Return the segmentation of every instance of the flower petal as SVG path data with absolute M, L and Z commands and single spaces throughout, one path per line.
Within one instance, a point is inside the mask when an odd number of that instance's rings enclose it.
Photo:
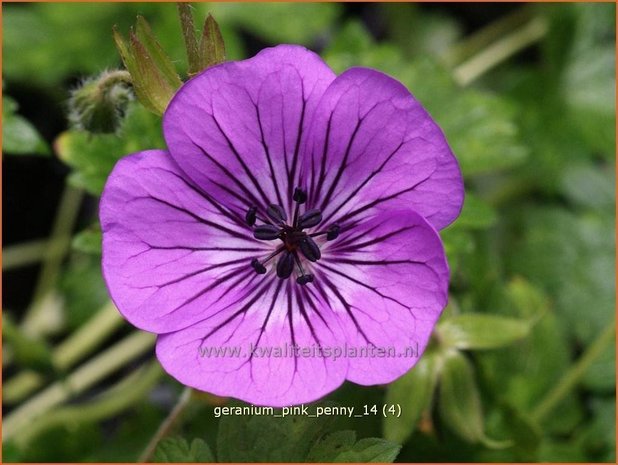
M 320 347 L 334 348 L 342 344 L 344 336 L 337 317 L 308 292 L 309 286 L 301 286 L 289 279 L 281 280 L 270 274 L 263 281 L 247 289 L 245 295 L 232 306 L 184 330 L 160 336 L 157 343 L 157 356 L 165 370 L 183 384 L 219 395 L 234 397 L 256 405 L 283 406 L 313 401 L 334 390 L 344 381 L 348 360 L 318 351 Z M 297 346 L 299 353 L 293 352 Z
M 270 202 L 282 205 L 291 214 L 292 191 L 297 183 L 301 152 L 307 132 L 307 127 L 319 100 L 335 75 L 316 54 L 300 46 L 283 45 L 263 50 L 253 58 L 237 62 L 229 62 L 210 68 L 185 84 L 176 94 L 165 113 L 163 122 L 165 138 L 170 152 L 178 164 L 197 183 L 218 199 L 231 207 L 245 210 L 254 205 L 264 209 Z
M 370 357 L 349 357 L 348 380 L 365 385 L 388 383 L 407 372 L 416 362 L 425 349 L 434 326 L 447 302 L 449 273 L 444 250 L 439 235 L 429 222 L 411 209 L 378 214 L 350 231 L 343 232 L 339 238 L 324 248 L 322 260 L 317 263 L 315 283 L 318 290 L 327 295 L 332 309 L 339 317 L 346 333 L 346 340 L 349 346 L 358 348 L 370 346 L 381 348 L 383 354 Z
M 215 201 L 203 190 L 197 187 L 178 167 L 166 151 L 152 150 L 138 153 L 124 158 L 118 162 L 108 180 L 101 199 L 100 216 L 103 234 L 103 272 L 112 298 L 125 318 L 139 328 L 156 333 L 163 333 L 183 328 L 203 318 L 235 297 L 235 293 L 256 274 L 250 266 L 250 258 L 269 251 L 264 244 L 254 239 L 243 218 Z
M 353 223 L 367 213 L 405 208 L 412 208 L 426 218 L 438 229 L 445 227 L 458 216 L 463 202 L 463 183 L 458 165 L 440 129 L 418 101 L 397 81 L 377 71 L 364 68 L 352 68 L 341 75 L 329 86 L 316 111 L 311 129 L 312 137 L 306 148 L 307 154 L 304 158 L 303 176 L 311 194 L 307 208 L 321 208 L 325 222 Z

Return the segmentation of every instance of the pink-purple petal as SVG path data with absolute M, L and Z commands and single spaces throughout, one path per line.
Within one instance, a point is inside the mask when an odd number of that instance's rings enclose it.
M 279 203 L 287 209 L 291 209 L 291 192 L 296 185 L 308 126 L 319 100 L 335 75 L 316 54 L 300 46 L 283 45 L 264 50 L 253 58 L 238 62 L 228 62 L 209 69 L 187 82 L 176 94 L 165 113 L 163 123 L 165 139 L 172 156 L 183 170 L 198 184 L 208 190 L 215 198 L 226 201 L 231 207 L 242 209 L 253 205 L 263 208 L 269 203 Z
M 463 201 L 463 183 L 458 165 L 441 130 L 421 105 L 401 83 L 377 71 L 364 68 L 352 68 L 336 78 L 326 91 L 315 113 L 304 161 L 303 172 L 307 184 L 312 192 L 310 202 L 312 207 L 323 209 L 325 222 L 353 223 L 365 214 L 412 207 L 440 230 L 458 217 Z
M 393 350 L 389 356 L 359 357 L 349 359 L 348 380 L 365 385 L 388 383 L 407 372 L 416 362 L 425 349 L 435 324 L 447 302 L 449 272 L 442 243 L 434 227 L 420 215 L 410 209 L 379 214 L 341 236 L 324 250 L 322 259 L 318 264 L 317 286 L 326 289 L 332 308 L 338 315 L 346 333 L 346 344 L 355 347 L 374 346 L 385 351 Z
M 315 352 L 317 347 L 336 347 L 345 340 L 337 318 L 329 308 L 306 294 L 306 290 L 290 280 L 281 280 L 271 275 L 227 312 L 217 314 L 181 331 L 160 336 L 157 343 L 157 357 L 166 371 L 185 385 L 220 395 L 234 397 L 256 405 L 283 406 L 313 401 L 334 390 L 344 381 L 348 363 L 346 358 L 327 356 L 322 352 Z M 294 346 L 314 353 L 297 356 L 294 352 Z
M 101 199 L 100 217 L 103 234 L 103 272 L 112 298 L 125 318 L 139 328 L 156 333 L 171 332 L 191 325 L 233 298 L 249 279 L 256 276 L 249 267 L 250 257 L 269 250 L 263 243 L 254 239 L 250 230 L 237 215 L 210 198 L 206 192 L 196 186 L 178 167 L 166 151 L 150 150 L 127 156 L 117 163 L 107 182 Z

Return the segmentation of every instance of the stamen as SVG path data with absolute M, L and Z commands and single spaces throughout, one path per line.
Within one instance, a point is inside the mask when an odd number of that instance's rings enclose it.
M 278 223 L 283 223 L 287 220 L 287 216 L 285 210 L 281 206 L 274 204 L 270 204 L 267 208 L 266 212 L 269 217 Z
M 255 270 L 258 274 L 262 274 L 266 273 L 266 269 L 264 265 L 271 259 L 281 253 L 285 248 L 285 246 L 281 246 L 269 255 L 261 262 L 256 258 L 252 258 L 251 265 Z
M 320 210 L 316 209 L 312 209 L 307 211 L 301 215 L 298 221 L 298 227 L 301 229 L 309 228 L 318 225 L 322 220 L 322 215 Z
M 315 262 L 321 258 L 321 253 L 319 248 L 315 241 L 311 237 L 307 236 L 299 242 L 299 247 L 304 256 L 311 262 Z
M 327 233 L 327 241 L 330 241 L 335 239 L 339 236 L 341 227 L 337 224 L 333 224 L 328 228 Z
M 310 274 L 304 274 L 306 275 L 299 276 L 296 281 L 297 281 L 297 283 L 301 285 L 305 285 L 314 281 L 314 275 Z
M 304 285 L 310 282 L 313 282 L 314 278 L 312 274 L 308 273 L 305 273 L 302 263 L 299 257 L 297 252 L 294 252 L 294 258 L 300 273 L 296 280 L 300 285 Z
M 336 224 L 332 224 L 326 231 L 317 232 L 308 235 L 311 237 L 317 237 L 325 235 L 328 237 L 326 237 L 327 241 L 330 241 L 336 239 L 339 235 L 341 230 L 340 226 Z
M 281 231 L 279 227 L 273 225 L 267 224 L 257 226 L 254 230 L 254 238 L 262 240 L 274 240 L 280 237 Z
M 248 225 L 248 226 L 252 226 L 255 224 L 257 216 L 257 207 L 253 206 L 254 207 L 250 207 L 245 216 L 245 220 Z
M 300 204 L 304 204 L 306 202 L 307 198 L 307 194 L 304 190 L 299 187 L 296 187 L 293 194 L 293 199 L 296 203 Z
M 284 251 L 281 255 L 277 263 L 277 273 L 278 277 L 284 279 L 289 277 L 292 273 L 294 266 L 294 257 L 292 253 L 288 251 Z
M 253 267 L 257 274 L 265 274 L 267 270 L 265 266 L 256 258 L 253 258 L 251 262 L 251 266 Z

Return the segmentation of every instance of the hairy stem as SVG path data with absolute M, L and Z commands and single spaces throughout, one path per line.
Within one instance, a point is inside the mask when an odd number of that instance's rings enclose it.
M 508 58 L 544 37 L 548 29 L 548 25 L 544 18 L 536 17 L 531 20 L 520 28 L 498 40 L 454 69 L 453 73 L 455 81 L 462 86 L 467 86 L 488 71 Z
M 14 438 L 35 421 L 39 420 L 45 414 L 65 401 L 83 392 L 123 366 L 128 362 L 134 359 L 151 349 L 154 342 L 154 335 L 141 332 L 135 332 L 122 340 L 109 349 L 95 357 L 80 367 L 62 381 L 55 382 L 44 390 L 27 401 L 4 419 L 3 428 L 3 441 Z
M 616 329 L 615 326 L 615 319 L 613 319 L 577 361 L 539 403 L 533 411 L 531 417 L 537 422 L 541 422 L 564 398 L 581 380 L 591 366 L 615 340 Z
M 446 52 L 444 56 L 444 60 L 448 66 L 455 66 L 474 55 L 502 37 L 507 35 L 521 26 L 532 17 L 533 12 L 531 6 L 524 6 L 501 17 L 480 29 L 457 43 L 452 45 Z
M 75 426 L 85 422 L 94 422 L 108 418 L 121 412 L 137 402 L 141 401 L 160 378 L 163 372 L 158 362 L 152 361 L 132 373 L 94 399 L 82 405 L 74 405 L 61 408 L 51 412 L 32 424 L 29 428 L 23 430 L 21 434 L 15 437 L 14 441 L 17 446 L 24 448 L 41 434 L 52 428 L 64 425 Z
M 61 372 L 66 370 L 85 357 L 117 329 L 121 326 L 124 321 L 113 303 L 109 302 L 94 314 L 95 315 L 54 349 L 51 357 L 53 367 Z M 42 375 L 32 370 L 26 370 L 18 373 L 5 382 L 3 389 L 3 403 L 12 404 L 20 401 L 44 383 L 45 379 Z
M 192 389 L 188 387 L 185 387 L 180 396 L 176 404 L 169 414 L 161 424 L 143 452 L 138 459 L 138 463 L 144 463 L 151 460 L 158 444 L 172 429 L 176 425 L 182 414 L 185 410 L 189 403 L 191 398 Z
M 64 256 L 70 247 L 72 231 L 83 199 L 83 190 L 67 185 L 64 190 L 48 244 L 43 264 L 30 306 L 23 320 L 22 327 L 23 331 L 32 336 L 39 336 L 48 332 L 48 326 L 45 322 L 44 314 L 46 309 L 44 297 L 55 285 L 62 263 Z

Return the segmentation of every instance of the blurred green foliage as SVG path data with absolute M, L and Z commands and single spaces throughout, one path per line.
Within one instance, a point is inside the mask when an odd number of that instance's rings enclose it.
M 442 233 L 452 273 L 451 299 L 429 349 L 413 370 L 387 387 L 364 388 L 347 384 L 329 398 L 343 405 L 401 404 L 401 418 L 372 416 L 332 423 L 300 417 L 282 419 L 263 417 L 213 418 L 211 398 L 196 399 L 177 432 L 182 436 L 162 441 L 154 458 L 159 461 L 305 461 L 570 461 L 615 461 L 615 343 L 585 368 L 579 382 L 562 396 L 549 415 L 535 417 L 536 408 L 577 366 L 577 361 L 615 319 L 615 4 L 543 4 L 523 6 L 516 19 L 503 21 L 471 39 L 463 35 L 467 25 L 455 14 L 459 9 L 406 4 L 368 5 L 379 41 L 365 22 L 338 3 L 195 4 L 196 24 L 210 11 L 221 27 L 229 59 L 240 59 L 261 47 L 282 42 L 301 43 L 320 51 L 327 63 L 338 73 L 351 66 L 371 66 L 402 81 L 440 124 L 460 162 L 468 192 L 461 217 Z M 10 97 L 13 87 L 37 89 L 63 104 L 71 82 L 121 65 L 110 34 L 114 23 L 125 33 L 142 13 L 182 74 L 187 67 L 175 5 L 148 3 L 27 4 L 3 6 L 4 151 L 11 154 L 45 154 L 49 149 L 34 127 L 18 114 L 16 103 Z M 38 436 L 24 451 L 11 443 L 4 444 L 4 461 L 135 461 L 169 408 L 160 393 L 175 396 L 181 388 L 168 377 L 144 400 L 104 422 L 59 426 Z M 133 102 L 118 134 L 90 134 L 67 127 L 53 142 L 54 154 L 72 169 L 68 181 L 97 197 L 114 163 L 129 152 L 164 146 L 159 118 Z M 100 273 L 100 231 L 96 223 L 73 238 L 73 253 L 59 281 L 67 333 L 80 327 L 107 297 Z M 493 67 L 470 86 L 461 87 L 453 77 L 455 68 L 516 28 L 523 18 L 542 18 L 548 32 L 528 51 Z M 17 368 L 35 368 L 47 376 L 40 350 L 54 341 L 33 341 L 12 324 L 3 333 Z

